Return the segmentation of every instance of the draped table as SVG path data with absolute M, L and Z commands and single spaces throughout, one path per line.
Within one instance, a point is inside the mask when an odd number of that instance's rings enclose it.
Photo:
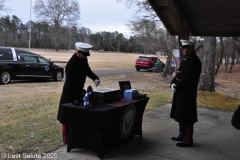
M 142 119 L 144 111 L 150 97 L 146 97 L 135 100 L 122 99 L 118 101 L 106 104 L 96 104 L 92 107 L 87 109 L 82 106 L 77 106 L 71 103 L 64 104 L 62 105 L 64 112 L 67 116 L 69 129 L 69 140 L 67 148 L 67 152 L 70 152 L 72 149 L 79 148 L 90 150 L 96 153 L 100 159 L 106 154 L 108 150 L 117 145 L 120 145 L 130 140 L 136 135 L 142 136 Z

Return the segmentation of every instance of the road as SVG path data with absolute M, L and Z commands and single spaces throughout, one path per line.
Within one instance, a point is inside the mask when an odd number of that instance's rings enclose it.
M 101 76 L 108 76 L 113 75 L 124 74 L 128 74 L 138 72 L 134 69 L 129 69 L 127 70 L 99 70 L 93 71 L 96 75 Z
M 94 73 L 98 76 L 108 76 L 122 74 L 128 74 L 138 72 L 134 69 L 129 69 L 127 70 L 95 70 L 95 71 L 93 70 Z M 34 82 L 37 80 L 11 80 L 11 83 L 27 82 L 29 83 L 30 82 Z M 63 81 L 65 81 L 65 77 L 64 76 Z M 52 81 L 52 80 L 53 79 L 49 80 Z M 44 80 L 42 81 L 47 81 L 45 80 Z M 39 81 L 38 79 L 37 81 Z

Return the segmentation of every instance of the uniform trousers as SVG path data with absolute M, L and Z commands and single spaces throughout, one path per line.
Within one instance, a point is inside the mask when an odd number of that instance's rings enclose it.
M 193 124 L 189 125 L 187 125 L 179 123 L 179 132 L 180 132 L 178 136 L 178 138 L 182 139 L 181 143 L 188 144 L 186 145 L 191 144 L 193 143 L 193 131 L 194 127 L 193 129 Z

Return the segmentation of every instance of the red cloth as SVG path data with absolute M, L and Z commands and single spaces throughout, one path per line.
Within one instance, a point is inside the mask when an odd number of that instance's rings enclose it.
M 67 129 L 66 125 L 62 125 L 62 129 L 63 141 L 65 143 L 67 143 L 67 132 L 66 127 Z

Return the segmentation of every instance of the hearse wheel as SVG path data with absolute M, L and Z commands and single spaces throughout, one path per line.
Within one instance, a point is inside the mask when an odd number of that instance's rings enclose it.
M 1 77 L 0 82 L 2 84 L 6 84 L 10 83 L 11 79 L 11 76 L 9 72 L 7 71 L 2 71 L 0 74 L 0 79 Z
M 53 77 L 54 81 L 61 81 L 63 77 L 63 76 L 61 71 L 57 71 L 57 72 L 54 77 L 54 79 Z

